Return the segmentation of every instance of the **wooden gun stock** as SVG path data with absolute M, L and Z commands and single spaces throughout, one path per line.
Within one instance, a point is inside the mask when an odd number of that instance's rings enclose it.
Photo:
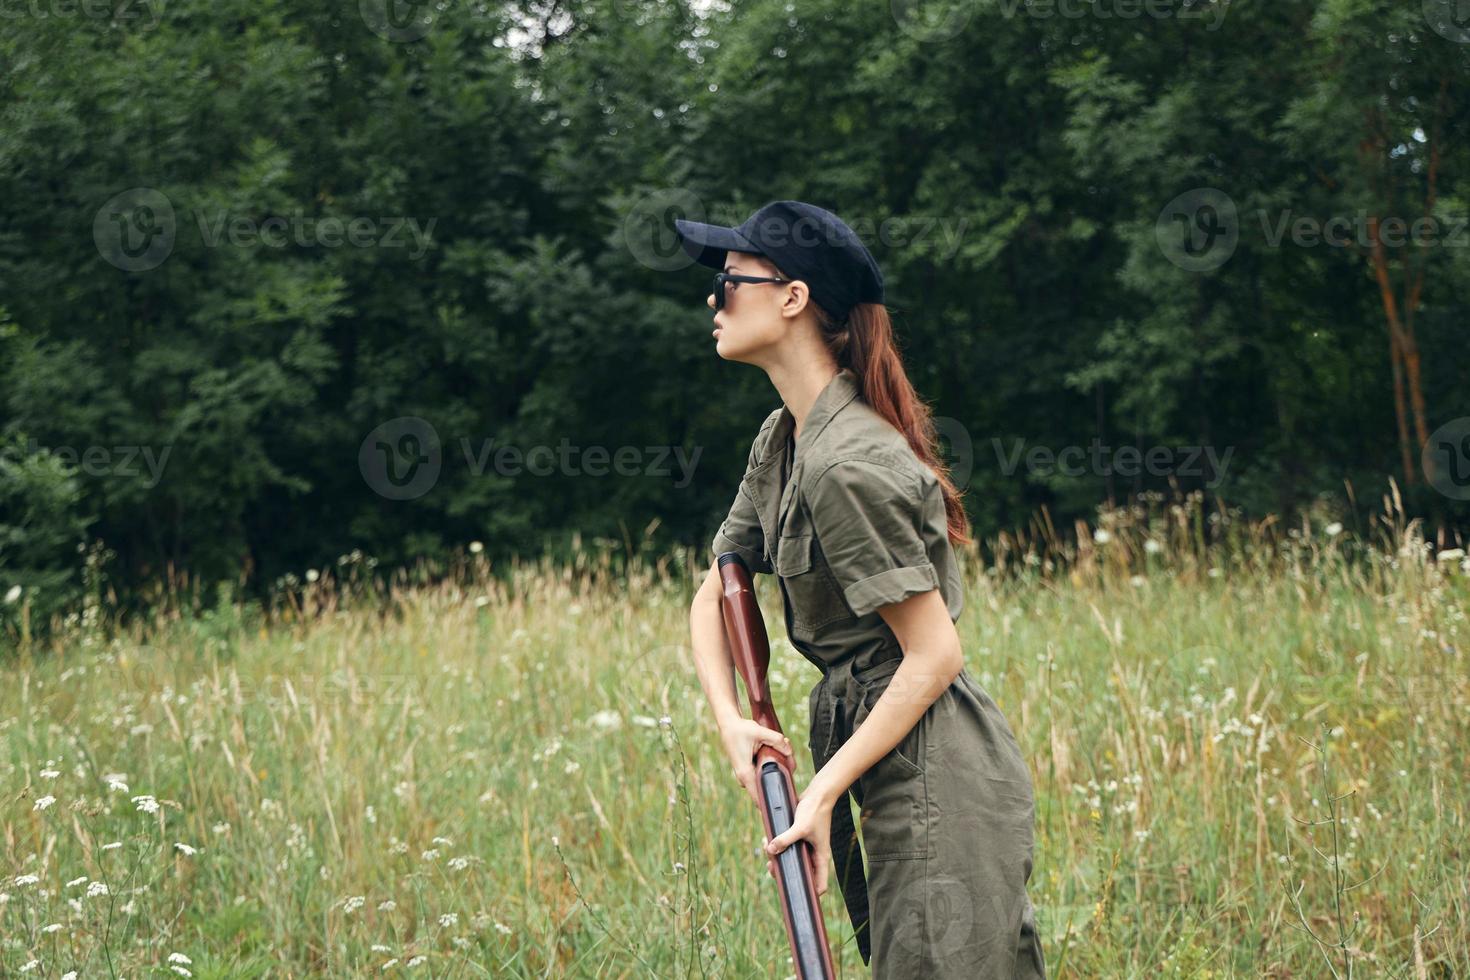
M 722 582 L 722 612 L 735 667 L 744 682 L 752 720 L 772 730 L 782 731 L 771 701 L 767 680 L 769 661 L 768 638 L 747 567 L 736 552 L 724 552 L 716 557 Z M 799 980 L 832 980 L 835 975 L 827 936 L 815 885 L 815 870 L 811 844 L 801 839 L 777 856 L 776 867 L 784 920 Z M 758 795 L 767 842 L 791 827 L 797 800 L 792 775 L 782 753 L 763 743 L 755 753 Z

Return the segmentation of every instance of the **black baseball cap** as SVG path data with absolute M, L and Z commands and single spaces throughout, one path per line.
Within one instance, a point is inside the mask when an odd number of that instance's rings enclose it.
M 761 254 L 789 276 L 805 282 L 815 302 L 840 321 L 859 303 L 884 303 L 883 277 L 876 261 L 854 231 L 832 212 L 801 201 L 783 200 L 765 204 L 737 228 L 678 219 L 674 222 L 683 250 L 701 264 L 723 272 L 728 250 Z

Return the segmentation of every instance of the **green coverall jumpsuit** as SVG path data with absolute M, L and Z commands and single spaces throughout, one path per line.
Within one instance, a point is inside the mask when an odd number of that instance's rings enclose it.
M 713 542 L 713 554 L 735 550 L 753 572 L 775 573 L 780 584 L 790 642 L 824 674 L 810 695 L 811 752 L 819 770 L 866 718 L 898 667 L 903 650 L 876 608 L 938 588 L 954 620 L 965 605 L 960 574 L 947 536 L 945 507 L 937 476 L 916 457 L 905 438 L 861 397 L 855 372 L 843 368 L 819 394 L 796 440 L 793 414 L 784 405 L 765 420 L 753 444 L 737 498 Z M 865 875 L 846 793 L 833 810 L 833 867 L 861 949 L 876 980 L 1045 978 L 1042 952 L 1026 887 L 1032 869 L 1034 804 L 1030 774 L 1008 723 L 990 697 L 964 669 L 902 740 L 848 789 L 860 809 L 861 841 L 869 869 Z

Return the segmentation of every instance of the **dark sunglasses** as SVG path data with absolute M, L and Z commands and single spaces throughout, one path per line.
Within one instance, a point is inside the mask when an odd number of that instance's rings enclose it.
M 716 311 L 722 311 L 725 301 L 727 283 L 782 283 L 795 281 L 777 278 L 746 276 L 720 272 L 715 275 L 712 290 L 714 298 L 714 307 Z

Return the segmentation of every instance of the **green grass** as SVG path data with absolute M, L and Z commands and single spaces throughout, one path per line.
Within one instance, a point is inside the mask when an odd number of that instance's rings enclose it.
M 4 660 L 0 728 L 0 976 L 168 976 L 173 965 L 200 977 L 377 975 L 409 969 L 421 976 L 784 977 L 791 971 L 758 818 L 723 757 L 690 659 L 687 608 L 704 554 L 617 572 L 605 553 L 569 564 L 491 569 L 473 555 L 437 583 L 371 588 L 351 561 L 264 612 L 225 601 L 212 610 L 164 611 L 148 625 L 119 628 L 100 609 Z M 1465 778 L 1470 691 L 1465 654 L 1470 572 L 1390 516 L 1359 535 L 1253 525 L 1152 500 L 1099 517 L 1111 539 L 1063 547 L 1047 527 L 985 543 L 985 561 L 967 553 L 968 602 L 959 624 L 970 671 L 1003 707 L 1034 769 L 1038 816 L 1032 889 L 1051 977 L 1470 977 Z M 773 691 L 809 778 L 804 700 L 817 675 L 786 642 L 773 582 L 757 579 L 774 645 Z M 865 975 L 834 883 L 823 903 L 843 975 Z M 1200 544 L 1210 524 L 1221 542 Z

